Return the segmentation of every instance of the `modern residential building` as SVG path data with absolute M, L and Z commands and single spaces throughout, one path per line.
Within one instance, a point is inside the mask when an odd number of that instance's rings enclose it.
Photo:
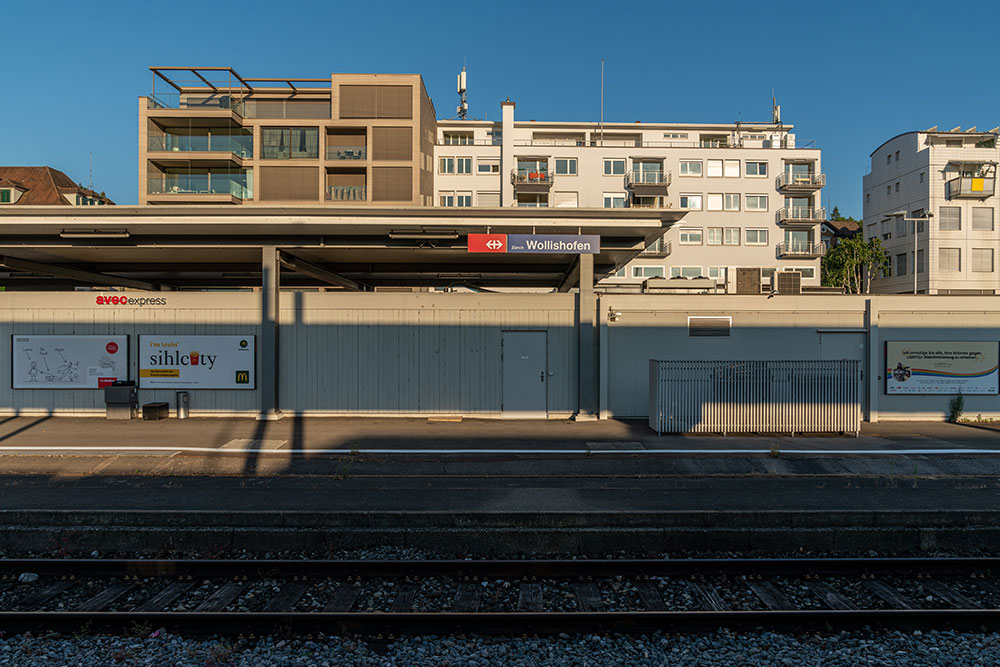
M 74 182 L 64 173 L 50 167 L 26 167 L 0 166 L 0 206 L 41 206 L 64 205 L 76 206 L 93 205 L 114 205 L 112 201 L 102 193 L 97 193 Z
M 936 126 L 922 132 L 907 132 L 888 140 L 871 153 L 871 170 L 863 177 L 865 239 L 880 238 L 891 258 L 891 275 L 874 280 L 872 290 L 884 293 L 908 293 L 914 291 L 914 268 L 916 272 L 916 292 L 932 294 L 996 294 L 1000 288 L 996 259 L 1000 234 L 997 229 L 996 171 L 1000 156 L 997 140 L 1000 128 L 978 133 L 974 127 L 964 131 L 957 127 L 942 133 Z

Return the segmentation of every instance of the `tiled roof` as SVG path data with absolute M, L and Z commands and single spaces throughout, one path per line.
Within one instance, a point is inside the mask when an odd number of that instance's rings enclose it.
M 860 231 L 860 223 L 856 221 L 846 220 L 829 220 L 825 223 L 838 235 L 843 236 L 850 235 L 859 231 Z
M 9 182 L 25 191 L 14 205 L 70 205 L 62 194 L 80 195 L 101 199 L 100 194 L 79 186 L 64 173 L 49 167 L 0 167 L 0 185 Z M 113 205 L 112 201 L 104 196 L 105 204 Z

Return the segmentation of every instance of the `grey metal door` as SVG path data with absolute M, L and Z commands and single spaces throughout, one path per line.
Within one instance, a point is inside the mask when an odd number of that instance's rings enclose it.
M 546 348 L 547 340 L 545 331 L 504 331 L 502 340 L 503 380 L 502 418 L 546 418 L 547 414 Z

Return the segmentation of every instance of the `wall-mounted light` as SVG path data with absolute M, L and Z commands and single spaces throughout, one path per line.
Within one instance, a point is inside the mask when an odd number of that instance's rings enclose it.
M 60 232 L 59 236 L 66 239 L 79 238 L 86 238 L 90 239 L 97 238 L 129 238 L 130 234 L 128 230 L 100 229 L 75 229 L 67 230 L 65 229 Z

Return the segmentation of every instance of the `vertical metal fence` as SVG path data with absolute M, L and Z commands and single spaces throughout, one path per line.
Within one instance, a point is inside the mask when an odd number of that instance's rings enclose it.
M 856 360 L 807 361 L 663 361 L 650 359 L 649 426 L 659 433 L 773 433 L 838 432 L 859 434 L 861 419 L 860 392 L 860 363 Z

